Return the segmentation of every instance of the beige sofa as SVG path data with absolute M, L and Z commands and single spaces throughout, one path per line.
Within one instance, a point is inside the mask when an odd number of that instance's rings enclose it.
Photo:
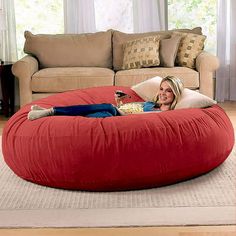
M 64 34 L 58 35 L 50 35 L 42 34 L 34 35 L 26 30 L 25 35 L 25 43 L 24 50 L 28 55 L 16 62 L 12 68 L 13 73 L 19 80 L 20 105 L 22 106 L 35 100 L 53 94 L 70 90 L 90 87 L 115 85 L 120 86 L 131 86 L 155 76 L 161 76 L 174 75 L 180 77 L 186 87 L 195 90 L 199 90 L 199 92 L 214 99 L 214 82 L 213 75 L 219 64 L 218 58 L 203 50 L 194 61 L 194 68 L 176 65 L 172 66 L 163 66 L 161 51 L 160 52 L 160 62 L 162 66 L 149 67 L 124 70 L 122 66 L 124 54 L 124 44 L 129 41 L 149 36 L 159 35 L 160 39 L 160 50 L 165 40 L 172 38 L 173 30 L 168 31 L 152 32 L 140 34 L 128 34 L 112 30 L 104 32 L 100 32 L 88 34 L 68 35 Z M 201 27 L 190 30 L 180 30 L 181 32 L 190 33 L 201 35 Z M 161 49 L 165 51 L 167 57 L 172 53 L 170 50 L 171 46 L 171 42 Z

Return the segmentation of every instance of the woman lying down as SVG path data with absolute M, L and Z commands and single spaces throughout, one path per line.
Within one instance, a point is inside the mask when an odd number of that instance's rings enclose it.
M 181 81 L 177 77 L 173 76 L 168 76 L 163 78 L 160 84 L 160 88 L 158 93 L 154 102 L 150 101 L 146 102 L 135 102 L 123 104 L 122 100 L 128 96 L 130 96 L 120 91 L 116 91 L 115 96 L 117 106 L 110 104 L 105 103 L 99 104 L 76 105 L 70 106 L 52 107 L 47 109 L 34 104 L 28 114 L 28 119 L 33 120 L 48 116 L 61 116 L 59 115 L 68 116 L 81 116 L 97 118 L 103 118 L 107 117 L 134 114 L 141 114 L 145 112 L 157 112 L 170 110 L 174 109 L 181 94 L 183 90 L 183 85 Z

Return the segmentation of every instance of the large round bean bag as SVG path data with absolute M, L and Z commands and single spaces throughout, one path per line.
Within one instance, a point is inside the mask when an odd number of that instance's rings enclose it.
M 227 158 L 231 151 L 234 143 L 234 136 L 232 124 L 222 108 L 217 105 L 202 109 L 183 109 L 161 112 L 102 118 L 90 118 L 78 116 L 51 116 L 32 121 L 26 118 L 32 104 L 37 104 L 44 107 L 72 105 L 79 104 L 114 103 L 114 90 L 120 89 L 132 96 L 126 102 L 143 100 L 128 87 L 108 87 L 92 88 L 72 91 L 51 96 L 25 106 L 8 121 L 4 129 L 2 142 L 4 158 L 9 167 L 19 176 L 24 179 L 42 185 L 67 189 L 102 191 L 107 191 L 150 188 L 174 183 L 192 178 L 208 172 L 218 166 Z

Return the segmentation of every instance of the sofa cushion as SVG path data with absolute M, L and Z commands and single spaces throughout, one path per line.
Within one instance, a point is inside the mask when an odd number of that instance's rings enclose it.
M 149 36 L 143 38 L 130 41 L 126 42 L 124 45 L 124 53 L 123 64 L 122 69 L 130 69 L 146 67 L 157 66 L 160 64 L 159 55 L 159 41 L 160 37 L 158 36 Z
M 97 67 L 112 68 L 112 58 L 111 35 L 112 31 L 92 33 L 82 34 L 57 34 L 53 35 L 47 34 L 39 34 L 35 35 L 26 30 L 25 35 L 25 39 L 24 52 L 30 54 L 34 55 L 39 61 L 41 68 L 54 67 L 71 67 L 75 66 L 84 67 Z
M 180 41 L 182 37 L 177 35 L 173 35 L 170 39 L 162 39 L 160 43 L 160 56 L 161 66 L 166 67 L 174 67 L 175 63 L 175 61 L 179 45 Z
M 192 69 L 185 67 L 178 67 L 168 68 L 160 67 L 157 67 L 153 68 L 143 68 L 139 69 L 123 70 L 116 72 L 115 77 L 115 85 L 120 86 L 126 86 L 130 87 L 148 79 L 156 76 L 165 77 L 168 75 L 171 75 L 179 77 L 182 81 L 185 87 L 192 89 L 198 89 L 199 87 L 199 73 L 196 71 Z
M 176 60 L 177 64 L 181 66 L 185 66 L 191 68 L 195 68 L 195 62 L 197 57 L 202 51 L 204 47 L 204 44 L 206 37 L 207 36 L 189 33 L 177 32 L 173 32 L 173 35 L 177 35 L 182 37 L 180 43 L 177 54 Z
M 75 89 L 82 88 L 92 87 L 105 86 L 109 86 L 113 85 L 114 81 L 114 72 L 110 69 L 105 68 L 87 67 L 69 67 L 65 68 L 61 67 L 62 68 L 48 68 L 40 70 L 33 75 L 31 84 L 33 92 L 48 92 L 46 93 L 55 92 L 62 92 Z
M 113 66 L 114 70 L 121 70 L 122 68 L 124 54 L 123 56 L 123 44 L 127 42 L 128 41 L 143 38 L 143 37 L 159 35 L 161 40 L 162 39 L 171 38 L 171 33 L 175 30 L 163 31 L 152 32 L 142 33 L 125 33 L 118 31 L 114 30 L 116 31 L 113 31 L 112 41 L 113 53 Z M 197 34 L 201 34 L 201 27 L 197 27 L 193 29 L 178 29 L 179 32 L 189 32 Z

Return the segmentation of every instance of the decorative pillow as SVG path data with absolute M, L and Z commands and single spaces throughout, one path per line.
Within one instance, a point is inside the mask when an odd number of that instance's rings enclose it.
M 124 44 L 124 53 L 123 64 L 122 69 L 133 69 L 145 67 L 157 66 L 160 64 L 159 55 L 159 42 L 160 36 L 149 36 L 140 39 L 132 40 L 134 41 L 129 41 Z
M 184 88 L 183 92 L 179 101 L 178 101 L 176 106 L 175 109 L 190 108 L 203 108 L 211 106 L 217 103 L 216 102 L 216 101 L 204 95 L 192 90 L 185 88 Z
M 191 68 L 195 68 L 195 61 L 197 57 L 202 51 L 204 47 L 204 44 L 206 37 L 207 36 L 190 33 L 186 33 L 180 32 L 175 31 L 177 32 L 173 32 L 173 36 L 174 35 L 182 36 L 177 54 L 176 61 L 178 65 Z
M 125 33 L 115 30 L 112 31 L 112 41 L 113 65 L 114 70 L 117 71 L 122 69 L 123 60 L 124 56 L 123 45 L 128 41 L 139 39 L 145 37 L 151 36 L 155 36 L 159 35 L 161 40 L 162 39 L 170 38 L 173 31 L 177 31 L 177 30 L 182 32 L 189 33 L 202 34 L 202 30 L 201 27 L 197 27 L 193 29 L 178 29 L 162 31 L 151 32 L 141 33 Z
M 155 100 L 157 95 L 159 92 L 160 84 L 162 80 L 162 78 L 158 76 L 156 76 L 133 86 L 130 88 L 134 91 L 145 101 L 153 101 Z
M 182 37 L 178 35 L 174 35 L 169 39 L 162 39 L 160 42 L 160 62 L 161 66 L 166 67 L 174 67 L 174 65 L 178 49 L 180 41 Z

